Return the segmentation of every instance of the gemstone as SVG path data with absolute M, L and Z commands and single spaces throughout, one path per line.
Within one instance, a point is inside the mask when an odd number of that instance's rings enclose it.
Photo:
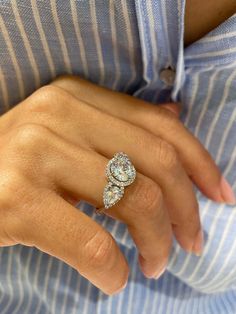
M 108 208 L 114 205 L 115 204 L 123 197 L 124 193 L 124 187 L 120 187 L 115 185 L 110 182 L 106 185 L 106 186 L 104 190 L 103 199 L 105 207 L 106 208 Z
M 125 182 L 135 177 L 135 171 L 134 167 L 131 162 L 127 157 L 123 156 L 118 156 L 114 158 L 113 158 L 111 163 L 110 166 L 110 171 L 114 178 L 118 180 L 118 181 Z

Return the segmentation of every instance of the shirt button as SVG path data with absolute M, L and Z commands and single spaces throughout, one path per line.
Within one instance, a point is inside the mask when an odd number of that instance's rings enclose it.
M 175 78 L 175 71 L 171 69 L 165 69 L 160 72 L 160 78 L 162 82 L 168 86 L 172 86 L 174 84 Z

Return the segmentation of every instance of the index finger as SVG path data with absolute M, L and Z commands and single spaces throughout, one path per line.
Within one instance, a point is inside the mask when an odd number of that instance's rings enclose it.
M 70 93 L 77 98 L 106 112 L 121 119 L 125 120 L 143 128 L 154 134 L 161 137 L 174 146 L 186 171 L 192 180 L 205 195 L 211 199 L 218 202 L 225 202 L 231 204 L 236 202 L 232 189 L 224 178 L 210 155 L 197 138 L 195 138 L 173 114 L 164 109 L 131 96 L 124 94 L 112 91 L 94 84 L 75 76 L 63 76 L 56 79 L 52 84 L 62 88 Z

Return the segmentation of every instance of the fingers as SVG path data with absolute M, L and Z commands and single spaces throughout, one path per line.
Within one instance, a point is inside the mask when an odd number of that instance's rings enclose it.
M 126 223 L 142 258 L 141 268 L 146 276 L 151 277 L 156 277 L 159 273 L 166 266 L 171 246 L 172 236 L 171 226 L 163 198 L 161 190 L 157 184 L 150 179 L 138 173 L 135 182 L 126 188 L 124 197 L 114 206 L 105 213 Z M 96 207 L 103 207 L 103 191 L 107 181 L 105 174 L 105 169 L 108 162 L 108 159 L 90 150 L 85 150 L 65 142 L 55 136 L 52 141 L 54 146 L 58 149 L 57 153 L 58 157 L 53 156 L 53 163 L 50 162 L 50 170 L 47 166 L 48 173 L 46 177 L 50 177 L 56 186 L 56 191 L 62 195 L 66 195 L 73 199 L 82 199 L 91 203 Z M 62 155 L 66 150 L 67 154 Z
M 147 177 L 151 178 L 154 182 L 160 186 L 165 200 L 165 203 L 170 215 L 171 223 L 175 225 L 175 231 L 178 241 L 184 249 L 191 252 L 200 228 L 200 224 L 197 204 L 192 185 L 182 166 L 177 154 L 171 145 L 150 133 L 136 126 L 100 111 L 95 108 L 77 100 L 63 91 L 59 94 L 60 96 L 61 104 L 52 100 L 51 114 L 54 119 L 47 119 L 47 128 L 51 129 L 70 142 L 88 149 L 97 151 L 107 158 L 111 158 L 116 151 L 125 151 L 130 156 L 138 171 Z M 40 96 L 40 104 L 34 108 L 35 123 L 45 123 L 45 117 L 37 114 L 48 106 L 48 102 L 44 105 L 42 101 L 42 96 Z M 50 91 L 56 97 L 57 93 L 59 89 L 57 87 Z M 63 111 L 67 102 L 70 104 L 67 109 Z M 28 107 L 32 108 L 31 104 L 26 102 Z M 68 151 L 65 147 L 64 152 Z
M 152 179 L 161 187 L 170 216 L 171 222 L 175 227 L 175 234 L 177 239 L 182 247 L 189 252 L 194 252 L 200 255 L 200 250 L 194 251 L 194 247 L 201 248 L 202 243 L 194 244 L 200 241 L 197 236 L 201 229 L 199 216 L 198 205 L 192 184 L 183 167 L 176 152 L 170 144 L 156 137 L 142 129 L 115 118 L 105 117 L 96 122 L 91 119 L 92 130 L 87 132 L 87 140 L 95 150 L 105 156 L 112 156 L 115 151 L 123 151 L 128 154 L 139 172 Z
M 87 127 L 87 140 L 96 151 L 103 155 L 108 157 L 113 155 L 117 151 L 123 151 L 127 153 L 135 165 L 137 170 L 145 176 L 150 178 L 161 187 L 170 216 L 171 221 L 175 226 L 175 230 L 177 238 L 181 246 L 187 251 L 192 252 L 195 244 L 197 235 L 200 229 L 200 221 L 198 209 L 198 205 L 191 181 L 186 174 L 177 154 L 171 145 L 140 128 L 131 125 L 124 121 L 116 119 L 115 117 L 104 115 L 102 118 L 95 121 L 91 117 L 90 121 L 91 125 Z M 198 254 L 201 252 L 195 252 Z
M 135 124 L 155 134 L 160 136 L 175 147 L 188 174 L 204 194 L 215 201 L 232 203 L 232 195 L 230 187 L 224 181 L 219 170 L 209 154 L 195 137 L 184 128 L 183 124 L 176 119 L 166 110 L 130 96 L 108 90 L 76 77 L 59 78 L 52 83 L 66 90 L 79 99 L 84 101 L 117 117 Z

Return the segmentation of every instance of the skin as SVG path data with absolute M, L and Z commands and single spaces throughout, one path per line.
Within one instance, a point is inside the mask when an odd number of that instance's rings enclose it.
M 171 104 L 155 106 L 130 96 L 110 91 L 73 76 L 66 76 L 58 78 L 49 85 L 41 88 L 0 118 L 0 247 L 18 244 L 34 246 L 43 251 L 62 260 L 75 269 L 105 293 L 110 295 L 119 292 L 127 282 L 129 270 L 126 260 L 111 235 L 93 220 L 74 207 L 80 200 L 84 200 L 99 208 L 103 206 L 102 198 L 103 190 L 107 182 L 105 175 L 105 168 L 108 161 L 117 151 L 124 151 L 129 155 L 137 170 L 137 178 L 125 191 L 125 196 L 114 206 L 104 213 L 125 223 L 138 249 L 140 267 L 146 277 L 157 279 L 166 267 L 174 235 L 184 251 L 201 254 L 203 243 L 203 236 L 199 217 L 198 204 L 193 189 L 193 183 L 209 198 L 218 202 L 234 203 L 235 199 L 232 190 L 221 174 L 211 157 L 198 141 L 184 127 L 178 119 L 178 106 Z M 224 1 L 228 8 L 227 12 L 219 1 L 200 1 L 188 0 L 186 10 L 186 26 L 185 43 L 189 44 L 213 28 L 232 12 L 234 1 Z M 207 2 L 215 14 L 209 17 L 203 9 Z M 205 23 L 199 23 L 199 16 L 204 19 Z
M 185 46 L 187 46 L 199 39 L 215 28 L 235 13 L 236 13 L 236 1 L 234 0 L 186 0 L 185 27 Z
M 137 179 L 126 188 L 125 195 L 116 205 L 105 211 L 106 214 L 127 224 L 128 229 L 139 251 L 139 264 L 146 277 L 157 278 L 166 267 L 174 234 L 181 247 L 189 252 L 200 253 L 202 248 L 202 235 L 197 202 L 193 189 L 192 181 L 210 198 L 219 202 L 227 201 L 227 195 L 221 174 L 210 156 L 198 141 L 186 130 L 177 117 L 176 105 L 155 106 L 133 97 L 99 87 L 77 77 L 67 76 L 58 78 L 51 84 L 41 88 L 0 118 L 0 242 L 1 246 L 20 244 L 35 247 L 64 261 L 77 270 L 106 294 L 113 294 L 119 291 L 127 281 L 129 270 L 125 259 L 111 235 L 89 217 L 74 207 L 80 200 L 84 200 L 99 208 L 103 206 L 102 198 L 103 190 L 107 182 L 105 175 L 105 168 L 108 161 L 118 151 L 124 151 L 129 155 L 137 170 Z

